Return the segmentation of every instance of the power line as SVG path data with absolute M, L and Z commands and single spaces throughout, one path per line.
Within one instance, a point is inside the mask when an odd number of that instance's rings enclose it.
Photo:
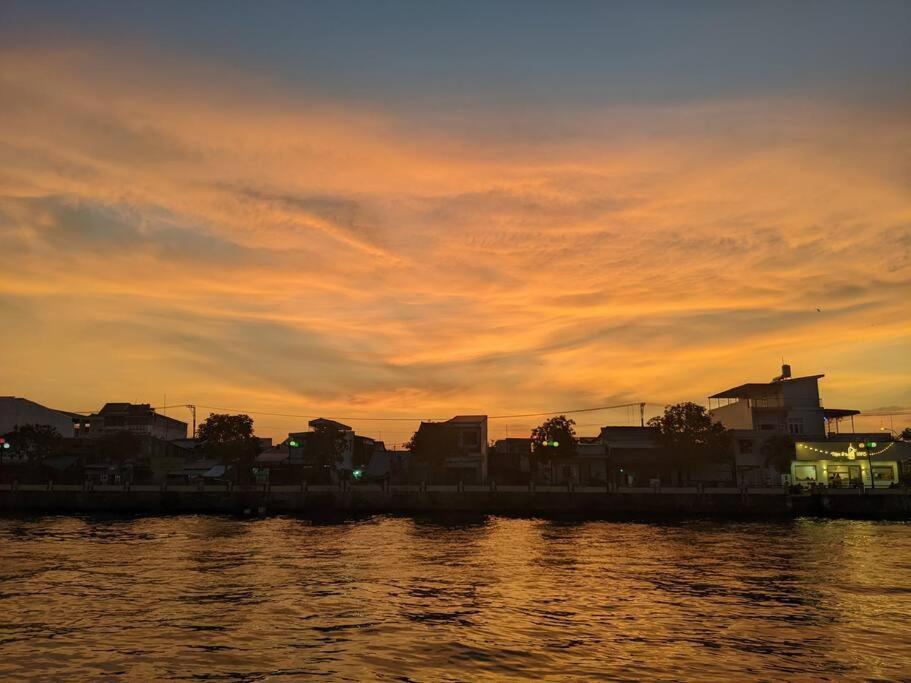
M 195 404 L 199 407 L 210 410 L 221 411 L 228 413 L 241 413 L 257 415 L 264 415 L 278 417 L 285 417 L 307 419 L 314 419 L 326 416 L 324 415 L 311 415 L 297 414 L 277 413 L 262 411 L 230 409 L 222 407 L 217 407 L 200 404 Z M 354 421 L 418 421 L 425 420 L 429 421 L 446 419 L 444 418 L 416 417 L 346 417 L 335 416 L 325 419 L 332 419 Z
M 505 419 L 546 416 L 550 415 L 583 413 L 600 411 L 632 406 L 639 406 L 644 402 L 634 402 L 622 404 L 563 410 L 553 410 L 545 412 L 520 414 L 500 415 L 488 416 L 488 420 L 499 419 Z M 263 411 L 233 409 L 197 404 L 198 407 L 231 413 L 238 413 L 307 419 L 314 419 L 324 415 L 278 413 Z M 440 421 L 448 418 L 420 417 L 380 417 L 358 416 L 332 416 L 331 419 L 354 421 Z M 655 403 L 646 402 L 645 405 L 663 405 Z
M 531 413 L 487 416 L 487 420 L 502 419 L 507 419 L 593 412 L 644 405 L 651 406 L 664 406 L 664 403 L 644 402 L 628 403 L 584 408 L 580 408 Z M 217 407 L 200 404 L 196 404 L 198 407 L 230 413 L 244 413 L 248 414 L 309 419 L 315 419 L 326 415 L 277 413 L 262 411 Z M 442 421 L 449 418 L 431 417 L 380 417 L 358 416 L 331 416 L 325 419 L 360 421 Z M 911 415 L 911 411 L 894 411 L 890 412 L 861 412 L 859 416 L 864 417 L 879 417 L 893 415 Z M 165 406 L 169 408 L 185 406 Z
M 606 406 L 565 410 L 559 410 L 537 413 L 506 415 L 488 416 L 488 419 L 505 419 L 544 416 L 562 414 L 569 414 L 600 411 L 605 410 L 644 405 L 662 405 L 660 404 L 645 402 L 628 403 Z
M 645 405 L 652 406 L 663 406 L 663 403 L 645 402 L 640 401 L 621 404 L 530 413 L 487 416 L 488 420 L 511 419 L 594 412 Z M 240 413 L 278 417 L 306 419 L 316 419 L 326 415 L 281 413 L 220 407 L 198 404 L 194 404 L 200 408 L 228 413 Z M 427 421 L 443 421 L 449 418 L 427 417 L 384 417 L 362 416 L 334 416 L 328 419 L 355 421 L 400 421 L 404 422 Z M 879 417 L 911 415 L 911 410 L 900 410 L 898 411 L 889 411 L 861 412 L 859 417 Z M 186 407 L 190 404 L 180 404 L 178 405 L 152 406 L 153 411 L 169 408 Z M 93 414 L 95 410 L 84 410 L 82 411 L 66 411 L 81 414 Z

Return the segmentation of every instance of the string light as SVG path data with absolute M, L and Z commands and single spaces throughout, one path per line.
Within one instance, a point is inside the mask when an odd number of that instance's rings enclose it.
M 826 455 L 836 457 L 846 457 L 852 459 L 850 451 L 830 451 L 813 447 L 803 443 L 798 443 L 796 446 L 809 450 Z M 887 451 L 895 445 L 895 442 L 891 442 L 881 449 L 877 451 L 867 451 L 863 445 L 854 452 L 859 453 L 869 456 L 877 456 Z M 851 444 L 849 444 L 849 449 L 851 448 Z

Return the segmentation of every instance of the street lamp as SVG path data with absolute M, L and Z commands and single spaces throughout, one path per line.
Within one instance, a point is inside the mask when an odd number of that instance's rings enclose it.
M 868 460 L 868 467 L 870 474 L 871 484 L 871 488 L 875 490 L 875 479 L 872 467 L 871 452 L 877 446 L 877 442 L 873 441 L 866 442 L 858 442 L 858 449 L 866 453 Z

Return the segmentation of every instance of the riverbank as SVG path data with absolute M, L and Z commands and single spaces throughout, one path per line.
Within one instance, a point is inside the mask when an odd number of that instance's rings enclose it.
M 906 489 L 836 489 L 804 494 L 790 494 L 780 488 L 666 487 L 652 489 L 612 487 L 554 486 L 385 485 L 377 484 L 300 486 L 170 485 L 69 485 L 49 484 L 0 484 L 0 513 L 61 513 L 106 512 L 138 513 L 301 514 L 447 513 L 498 514 L 525 516 L 573 515 L 599 518 L 663 516 L 742 518 L 792 517 L 810 515 L 875 519 L 911 519 L 911 493 Z

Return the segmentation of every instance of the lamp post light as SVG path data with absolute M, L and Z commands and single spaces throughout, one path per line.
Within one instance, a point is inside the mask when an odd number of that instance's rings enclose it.
M 857 447 L 862 451 L 866 453 L 868 461 L 868 466 L 871 482 L 871 489 L 875 489 L 875 479 L 872 464 L 871 455 L 872 449 L 876 448 L 878 442 L 872 441 L 860 442 Z

